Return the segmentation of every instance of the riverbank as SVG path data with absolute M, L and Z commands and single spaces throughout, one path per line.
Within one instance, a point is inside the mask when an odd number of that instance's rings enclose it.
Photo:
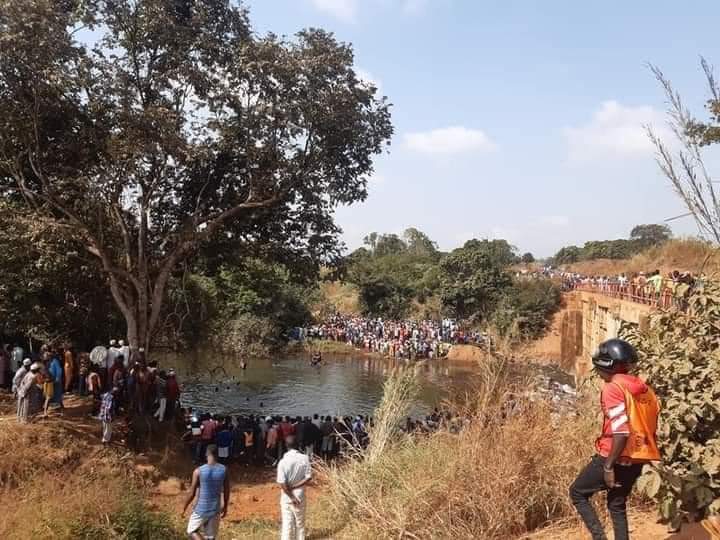
M 17 501 L 21 499 L 28 512 L 4 512 L 0 524 L 0 537 L 44 539 L 71 538 L 139 538 L 157 540 L 184 538 L 185 519 L 180 516 L 194 467 L 180 436 L 168 422 L 161 424 L 149 419 L 152 431 L 149 449 L 141 454 L 130 453 L 125 442 L 126 432 L 122 420 L 117 421 L 113 444 L 108 448 L 101 447 L 99 422 L 89 417 L 90 405 L 88 400 L 68 395 L 64 415 L 53 414 L 28 425 L 17 425 L 14 413 L 14 401 L 9 394 L 0 393 L 0 508 L 18 508 Z M 279 494 L 273 468 L 243 466 L 232 463 L 229 467 L 231 482 L 231 502 L 227 518 L 223 522 L 222 529 L 229 537 L 266 539 L 279 531 Z M 314 505 L 322 490 L 315 484 L 308 488 L 309 504 Z M 147 533 L 138 536 L 127 532 L 131 530 Z

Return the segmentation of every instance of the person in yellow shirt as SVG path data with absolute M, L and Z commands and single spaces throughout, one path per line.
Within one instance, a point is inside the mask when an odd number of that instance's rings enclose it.
M 71 350 L 71 346 L 68 342 L 65 347 L 64 358 L 64 374 L 65 392 L 68 393 L 73 388 L 75 375 L 75 367 L 73 354 Z

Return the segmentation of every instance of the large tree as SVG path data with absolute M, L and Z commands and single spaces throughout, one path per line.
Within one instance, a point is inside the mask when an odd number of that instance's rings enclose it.
M 0 1 L 0 194 L 29 212 L 50 221 L 76 239 L 99 265 L 126 324 L 130 345 L 148 347 L 158 322 L 168 281 L 180 264 L 212 241 L 224 245 L 280 245 L 314 265 L 337 246 L 338 230 L 332 219 L 335 206 L 364 199 L 373 156 L 382 151 L 392 133 L 388 102 L 376 98 L 376 88 L 359 80 L 354 71 L 352 49 L 321 30 L 302 31 L 290 42 L 271 35 L 259 37 L 251 31 L 246 11 L 225 0 L 76 0 Z

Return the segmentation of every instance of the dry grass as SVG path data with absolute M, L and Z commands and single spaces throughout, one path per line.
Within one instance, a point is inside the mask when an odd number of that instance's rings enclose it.
M 326 503 L 338 522 L 347 524 L 333 538 L 507 538 L 519 537 L 551 521 L 574 515 L 567 493 L 569 484 L 588 457 L 593 433 L 596 426 L 594 417 L 557 418 L 546 403 L 518 401 L 519 412 L 503 420 L 504 404 L 509 394 L 514 394 L 525 382 L 510 382 L 506 368 L 484 365 L 485 377 L 472 402 L 467 404 L 468 424 L 458 435 L 440 432 L 424 437 L 401 436 L 386 427 L 374 435 L 369 449 L 343 466 L 326 470 L 329 492 Z M 393 407 L 393 398 L 388 398 L 381 407 L 394 412 L 383 419 L 383 425 L 397 425 L 405 415 L 404 397 Z M 389 390 L 397 396 L 404 396 L 412 383 L 404 376 L 390 383 L 401 387 Z
M 0 538 L 62 539 L 67 538 L 116 539 L 171 539 L 180 538 L 167 517 L 150 510 L 144 502 L 144 487 L 142 479 L 137 475 L 130 460 L 122 459 L 116 450 L 101 449 L 84 429 L 72 423 L 76 420 L 54 418 L 46 423 L 18 425 L 13 416 L 2 416 L 0 420 L 0 508 L 18 510 L 11 512 L 3 512 L 0 521 Z
M 695 274 L 704 273 L 711 274 L 720 272 L 720 253 L 717 248 L 706 242 L 696 239 L 675 239 L 657 247 L 645 251 L 629 259 L 616 260 L 604 259 L 589 260 L 563 266 L 569 270 L 586 275 L 616 275 L 623 272 L 629 273 L 659 269 L 664 275 L 674 270 L 691 272 Z
M 345 315 L 360 315 L 359 297 L 357 289 L 354 285 L 348 283 L 336 281 L 333 282 L 323 281 L 320 284 L 320 291 L 322 299 L 321 305 L 316 307 L 314 310 L 322 315 L 324 311 L 333 312 L 338 312 Z

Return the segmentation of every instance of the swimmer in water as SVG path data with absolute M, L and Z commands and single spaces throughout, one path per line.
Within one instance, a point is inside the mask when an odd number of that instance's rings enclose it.
M 311 361 L 311 365 L 314 366 L 321 364 L 322 360 L 322 354 L 318 351 L 313 354 Z

